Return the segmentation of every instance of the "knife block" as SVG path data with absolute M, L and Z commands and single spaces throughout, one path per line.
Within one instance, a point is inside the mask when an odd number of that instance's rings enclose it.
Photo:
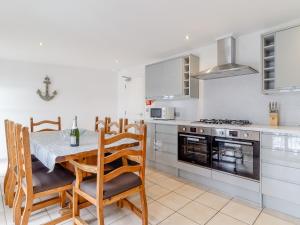
M 269 113 L 269 125 L 272 126 L 278 126 L 279 124 L 279 113 Z

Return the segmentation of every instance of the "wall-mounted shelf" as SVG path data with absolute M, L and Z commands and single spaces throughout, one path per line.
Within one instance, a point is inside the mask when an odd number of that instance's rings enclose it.
M 263 71 L 262 69 L 263 75 L 263 90 L 265 93 L 270 91 L 274 91 L 275 87 L 275 75 L 276 77 L 275 68 L 275 48 L 276 42 L 275 37 L 275 33 L 271 34 L 269 34 L 262 37 L 262 63 Z
M 184 74 L 183 79 L 183 90 L 184 96 L 194 97 L 198 97 L 199 95 L 199 81 L 198 81 L 194 78 L 191 77 L 191 74 L 195 73 L 199 71 L 199 57 L 193 55 L 189 55 L 184 57 L 184 61 L 183 74 Z

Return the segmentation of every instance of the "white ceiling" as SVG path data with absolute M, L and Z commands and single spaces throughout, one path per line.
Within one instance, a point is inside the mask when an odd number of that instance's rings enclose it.
M 294 0 L 28 0 L 24 1 L 16 0 L 2 1 L 0 8 L 0 57 L 4 58 L 97 68 L 110 69 L 122 68 L 148 62 L 158 58 L 166 57 L 189 49 L 199 47 L 214 42 L 216 37 L 232 32 L 238 35 L 269 27 L 295 19 L 300 16 L 300 0 Z M 190 41 L 185 40 L 185 34 L 190 34 Z M 38 45 L 43 41 L 43 46 Z M 118 59 L 119 63 L 114 62 Z

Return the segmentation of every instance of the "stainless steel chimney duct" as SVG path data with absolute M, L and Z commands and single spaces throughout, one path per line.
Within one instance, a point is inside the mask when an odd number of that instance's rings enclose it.
M 236 47 L 235 40 L 232 36 L 217 40 L 217 61 L 218 65 L 212 68 L 200 72 L 196 74 L 193 74 L 193 77 L 204 80 L 221 78 L 235 76 L 246 75 L 251 74 L 258 73 L 258 71 L 249 66 L 236 64 L 235 62 L 236 54 Z

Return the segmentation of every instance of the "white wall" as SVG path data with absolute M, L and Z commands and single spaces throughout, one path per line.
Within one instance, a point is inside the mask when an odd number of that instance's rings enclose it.
M 268 124 L 268 102 L 276 100 L 280 103 L 281 109 L 280 113 L 282 125 L 300 125 L 300 93 L 293 93 L 277 95 L 263 95 L 261 90 L 261 74 L 253 74 L 244 76 L 218 79 L 214 80 L 200 81 L 200 98 L 196 100 L 185 100 L 166 102 L 157 102 L 156 105 L 169 105 L 176 106 L 180 114 L 179 119 L 192 120 L 203 118 L 217 118 L 240 119 L 248 119 L 254 123 L 263 124 Z M 237 63 L 249 65 L 261 71 L 260 61 L 261 57 L 260 42 L 261 35 L 265 30 L 238 37 L 237 40 Z M 200 56 L 200 69 L 204 70 L 217 64 L 217 54 L 216 43 L 208 46 L 181 53 L 177 55 L 182 55 L 191 53 Z M 127 69 L 127 74 L 130 74 L 130 70 Z M 144 92 L 139 94 L 144 96 Z M 133 97 L 132 101 L 136 101 Z
M 108 115 L 114 118 L 117 118 L 117 80 L 117 75 L 107 71 L 100 71 L 83 68 L 70 67 L 35 63 L 29 63 L 18 61 L 0 60 L 0 154 L 0 158 L 6 158 L 4 126 L 3 120 L 7 118 L 29 126 L 29 119 L 32 115 L 36 120 L 49 119 L 56 119 L 58 115 L 62 117 L 62 128 L 70 128 L 74 115 L 78 115 L 79 127 L 90 129 L 94 129 L 94 124 L 95 116 L 98 115 L 103 117 Z M 57 90 L 58 94 L 52 101 L 46 102 L 40 99 L 36 92 L 40 88 L 44 90 L 43 78 L 48 74 L 52 82 L 50 90 Z
M 145 97 L 144 92 L 145 94 L 145 69 L 144 65 L 140 66 L 136 66 L 136 67 L 121 71 L 119 74 L 118 85 L 119 85 L 118 94 L 118 115 L 120 118 L 125 117 L 131 120 L 138 120 L 143 118 Z M 129 77 L 131 80 L 127 81 L 121 76 Z

